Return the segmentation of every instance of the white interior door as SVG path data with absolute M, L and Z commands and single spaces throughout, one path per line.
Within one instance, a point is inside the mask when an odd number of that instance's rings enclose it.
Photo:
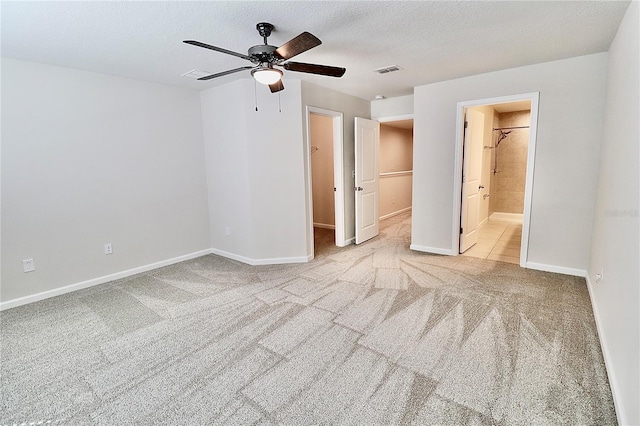
M 484 114 L 480 112 L 472 110 L 467 110 L 466 113 L 463 155 L 463 172 L 461 213 L 460 253 L 462 253 L 478 242 L 478 235 L 477 231 L 478 225 L 479 201 L 482 170 L 483 139 L 484 129 Z
M 378 235 L 379 231 L 379 218 L 378 203 L 379 181 L 378 160 L 379 138 L 379 123 L 371 120 L 355 117 L 355 188 L 355 210 L 356 244 L 359 244 Z

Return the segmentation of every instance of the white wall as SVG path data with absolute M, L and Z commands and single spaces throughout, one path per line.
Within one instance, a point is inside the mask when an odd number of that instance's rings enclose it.
M 531 264 L 551 266 L 554 270 L 580 274 L 587 268 L 589 258 L 599 150 L 605 89 L 607 54 L 602 53 L 495 72 L 422 86 L 415 88 L 414 123 L 414 173 L 412 247 L 429 251 L 453 253 L 452 241 L 454 198 L 460 194 L 453 195 L 457 102 L 535 92 L 540 92 L 540 101 L 528 257 Z
M 3 58 L 2 63 L 2 267 L 1 300 L 5 302 L 35 295 L 146 265 L 171 259 L 209 248 L 205 170 L 199 95 L 193 91 L 93 73 Z M 34 258 L 36 271 L 24 274 L 21 260 Z M 113 243 L 113 255 L 103 255 L 104 243 Z
M 209 212 L 210 235 L 213 248 L 248 257 L 255 256 L 251 251 L 253 235 L 253 225 L 251 217 L 250 186 L 250 176 L 248 160 L 249 130 L 245 122 L 244 108 L 250 108 L 244 100 L 244 84 L 241 79 L 233 82 L 201 92 L 202 121 L 206 163 Z M 226 227 L 228 227 L 230 236 L 226 236 Z
M 407 171 L 412 170 L 413 164 L 413 130 L 395 127 L 382 123 L 380 125 L 379 167 L 380 173 Z
M 412 174 L 409 173 L 392 176 L 380 176 L 379 185 L 379 216 L 381 220 L 388 218 L 407 211 L 411 208 L 412 178 Z
M 640 131 L 638 121 L 640 116 L 639 97 L 640 92 L 639 77 L 640 3 L 632 2 L 609 50 L 609 68 L 599 169 L 599 176 L 592 246 L 588 280 L 603 349 L 619 417 L 620 424 L 635 425 L 640 424 L 639 391 L 640 372 L 639 368 L 640 350 L 639 284 L 640 278 L 638 263 L 640 257 L 639 240 L 640 144 Z M 602 282 L 596 283 L 596 274 L 600 273 L 604 265 L 604 276 Z
M 207 165 L 207 175 L 212 244 L 214 252 L 252 264 L 295 262 L 307 261 L 305 185 L 301 107 L 301 89 L 299 80 L 284 80 L 286 89 L 278 95 L 272 94 L 266 86 L 257 85 L 257 99 L 259 111 L 255 111 L 254 80 L 247 78 L 209 89 L 201 93 L 203 130 Z M 228 226 L 231 235 L 224 235 Z
M 414 94 L 391 98 L 371 101 L 371 118 L 374 119 L 388 117 L 410 115 L 414 113 Z
M 343 155 L 344 173 L 343 177 L 345 198 L 344 202 L 345 208 L 345 231 L 344 240 L 355 238 L 355 199 L 353 190 L 354 182 L 352 175 L 355 163 L 354 117 L 370 118 L 370 103 L 365 100 L 302 81 L 302 112 L 304 131 L 304 141 L 306 145 L 306 105 L 343 113 L 343 121 L 344 125 L 343 142 L 344 148 Z

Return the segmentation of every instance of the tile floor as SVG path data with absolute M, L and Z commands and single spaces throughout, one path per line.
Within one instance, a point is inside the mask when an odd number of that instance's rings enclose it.
M 515 264 L 519 264 L 519 260 L 521 243 L 522 225 L 510 222 L 494 220 L 489 220 L 478 230 L 478 243 L 462 254 L 468 256 L 506 262 Z

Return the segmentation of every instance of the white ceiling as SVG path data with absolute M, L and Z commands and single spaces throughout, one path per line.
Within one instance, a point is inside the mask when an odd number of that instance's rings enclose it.
M 606 51 L 628 6 L 629 1 L 470 1 L 418 1 L 260 2 L 218 1 L 206 2 L 184 1 L 148 2 L 144 1 L 66 2 L 1 1 L 1 56 L 98 72 L 200 90 L 248 76 L 247 71 L 204 82 L 186 78 L 182 74 L 193 69 L 216 72 L 251 64 L 239 58 L 184 44 L 182 40 L 193 39 L 243 53 L 251 46 L 263 43 L 254 26 L 263 20 L 277 27 L 268 42 L 277 47 L 305 30 L 320 38 L 324 44 L 296 57 L 295 61 L 347 67 L 347 73 L 340 79 L 285 71 L 285 78 L 298 78 L 369 100 L 377 94 L 394 97 L 413 93 L 414 86 L 498 70 Z M 396 64 L 402 71 L 380 75 L 372 70 Z

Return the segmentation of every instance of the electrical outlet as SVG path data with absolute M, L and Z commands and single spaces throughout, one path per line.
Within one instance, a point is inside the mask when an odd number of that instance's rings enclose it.
M 604 276 L 604 266 L 602 266 L 600 272 L 596 274 L 596 283 L 600 284 L 601 283 L 603 282 Z
M 113 253 L 112 244 L 110 243 L 108 243 L 104 245 L 104 253 L 105 255 L 109 255 Z
M 23 269 L 25 273 L 35 271 L 35 266 L 33 258 L 29 258 L 31 259 L 26 259 L 22 261 L 23 265 Z
M 229 237 L 231 233 L 230 228 L 231 227 L 226 226 L 225 229 L 225 236 Z

